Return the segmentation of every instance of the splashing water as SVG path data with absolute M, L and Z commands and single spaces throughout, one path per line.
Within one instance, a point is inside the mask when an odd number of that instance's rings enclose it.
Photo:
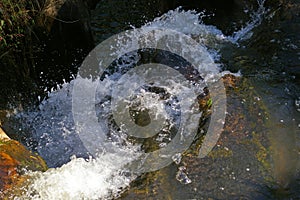
M 256 27 L 261 24 L 261 23 L 266 12 L 266 10 L 264 6 L 265 0 L 258 0 L 258 10 L 251 14 L 251 20 L 247 23 L 245 27 L 241 28 L 240 30 L 233 33 L 233 35 L 228 37 L 231 42 L 237 44 L 238 44 L 238 42 L 245 40 L 250 39 L 252 35 L 252 32 L 251 32 L 254 27 Z
M 49 170 L 43 173 L 41 172 L 35 172 L 30 174 L 33 178 L 31 181 L 33 182 L 22 195 L 21 199 L 32 199 L 36 200 L 41 199 L 47 199 L 51 200 L 62 199 L 99 199 L 99 197 L 105 199 L 116 198 L 124 188 L 126 188 L 135 177 L 128 175 L 121 170 L 121 167 L 126 163 L 131 161 L 132 155 L 131 155 L 125 151 L 114 154 L 104 154 L 99 156 L 95 159 L 91 158 L 87 160 L 80 158 L 73 157 L 71 161 L 59 168 Z
M 133 160 L 137 159 L 141 150 L 139 146 L 134 145 L 127 141 L 126 136 L 107 124 L 110 119 L 109 102 L 109 97 L 104 95 L 96 97 L 96 107 L 98 110 L 99 121 L 105 126 L 110 139 L 117 151 L 113 152 L 103 152 L 92 159 L 76 133 L 72 116 L 72 94 L 73 80 L 69 83 L 65 83 L 60 89 L 49 94 L 48 99 L 44 100 L 36 111 L 20 113 L 19 117 L 25 121 L 24 126 L 31 128 L 32 133 L 32 137 L 37 143 L 37 151 L 46 161 L 50 167 L 58 167 L 50 169 L 46 172 L 29 172 L 28 175 L 32 178 L 32 182 L 24 192 L 21 197 L 14 197 L 18 199 L 105 199 L 117 197 L 124 188 L 128 187 L 131 182 L 136 176 L 123 173 L 124 166 Z M 203 14 L 192 11 L 181 11 L 180 8 L 170 11 L 162 16 L 145 25 L 145 27 L 154 28 L 168 28 L 182 32 L 196 39 L 200 44 L 205 46 L 213 58 L 217 58 L 218 52 L 215 45 L 226 42 L 237 43 L 242 40 L 247 39 L 249 34 L 254 27 L 259 25 L 265 11 L 263 5 L 264 1 L 259 1 L 259 9 L 254 13 L 251 21 L 247 23 L 245 27 L 235 33 L 231 36 L 226 36 L 214 26 L 205 25 L 201 20 Z M 102 94 L 109 93 L 111 86 L 116 83 L 113 76 L 121 76 L 116 73 L 110 76 L 106 81 L 107 87 L 98 88 Z M 182 176 L 186 184 L 191 182 L 183 172 L 179 171 L 176 178 L 182 180 Z M 130 62 L 136 62 L 137 57 Z M 96 84 L 92 80 L 90 84 Z

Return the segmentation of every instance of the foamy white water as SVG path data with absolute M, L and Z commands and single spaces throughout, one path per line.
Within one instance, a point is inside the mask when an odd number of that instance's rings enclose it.
M 105 79 L 104 83 L 105 87 L 99 88 L 100 92 L 96 99 L 97 114 L 99 118 L 99 123 L 105 127 L 108 135 L 108 139 L 112 142 L 115 149 L 111 152 L 103 152 L 92 159 L 76 133 L 72 113 L 72 95 L 73 81 L 69 83 L 65 83 L 62 88 L 49 94 L 49 98 L 43 101 L 37 110 L 32 112 L 22 113 L 20 115 L 25 121 L 24 126 L 29 127 L 33 134 L 33 138 L 37 141 L 37 149 L 39 153 L 47 162 L 50 167 L 55 167 L 43 173 L 39 172 L 29 173 L 32 178 L 32 184 L 28 186 L 22 197 L 14 197 L 18 199 L 108 199 L 118 196 L 130 183 L 136 177 L 121 172 L 125 169 L 125 165 L 138 158 L 140 149 L 136 146 L 127 141 L 126 136 L 107 124 L 110 119 L 110 101 L 107 95 L 111 92 L 110 89 L 116 83 L 113 76 L 121 76 L 121 74 L 114 74 L 111 78 Z M 169 12 L 149 23 L 144 27 L 153 28 L 167 28 L 182 32 L 196 39 L 202 45 L 206 47 L 212 58 L 217 58 L 218 53 L 217 44 L 226 42 L 235 43 L 247 38 L 252 29 L 260 23 L 264 12 L 263 3 L 262 1 L 258 11 L 254 13 L 251 21 L 247 23 L 245 27 L 231 36 L 226 36 L 214 26 L 206 25 L 200 20 L 202 15 L 193 11 L 181 11 L 177 9 Z M 219 71 L 212 70 L 212 73 L 219 73 Z M 96 83 L 90 80 L 91 85 Z M 137 57 L 132 62 L 136 62 Z M 78 156 L 70 159 L 74 155 Z
M 108 199 L 119 196 L 122 190 L 126 188 L 135 177 L 127 174 L 125 175 L 121 168 L 124 164 L 130 162 L 132 156 L 125 152 L 125 151 L 112 154 L 109 153 L 101 155 L 95 159 L 89 158 L 91 159 L 86 160 L 82 158 L 74 158 L 69 162 L 61 167 L 54 169 L 50 169 L 44 173 L 38 172 L 30 173 L 32 184 L 28 186 L 28 187 L 21 197 L 15 197 L 15 199 L 32 199 L 37 200 L 41 199 L 54 200 L 79 199 Z

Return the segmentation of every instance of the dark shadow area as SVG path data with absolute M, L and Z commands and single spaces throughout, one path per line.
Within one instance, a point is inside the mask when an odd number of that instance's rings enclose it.
M 82 1 L 78 1 L 77 4 L 67 1 L 58 11 L 57 18 L 48 20 L 53 20 L 50 33 L 42 36 L 44 37 L 40 41 L 44 41 L 42 51 L 37 54 L 36 69 L 38 79 L 38 85 L 49 89 L 59 84 L 63 83 L 63 79 L 68 83 L 76 73 L 78 68 L 85 57 L 94 46 L 93 35 L 91 31 L 90 18 L 90 7 Z
M 33 26 L 24 27 L 26 33 L 20 44 L 19 43 L 16 49 L 9 48 L 7 52 L 1 53 L 0 62 L 0 86 L 1 90 L 0 97 L 0 109 L 6 109 L 10 106 L 15 107 L 19 106 L 24 107 L 38 102 L 38 96 L 45 97 L 50 90 L 65 81 L 71 81 L 72 75 L 76 74 L 77 68 L 88 53 L 94 46 L 94 41 L 90 23 L 90 12 L 97 4 L 98 0 L 90 0 L 86 1 L 80 0 L 68 0 L 57 10 L 58 5 L 54 1 L 46 5 L 44 0 L 40 0 L 38 7 L 44 5 L 44 7 L 35 18 L 31 18 L 35 21 Z M 50 10 L 48 13 L 44 10 Z M 52 14 L 57 12 L 57 15 Z

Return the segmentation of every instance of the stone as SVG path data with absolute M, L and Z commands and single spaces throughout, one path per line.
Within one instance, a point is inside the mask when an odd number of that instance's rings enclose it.
M 1 195 L 5 195 L 6 191 L 10 189 L 14 188 L 14 186 L 21 182 L 26 177 L 24 174 L 25 170 L 38 171 L 47 171 L 47 166 L 45 162 L 41 157 L 34 153 L 26 149 L 27 148 L 17 141 L 10 139 L 6 134 L 0 126 L 0 199 L 5 198 Z
M 10 139 L 2 129 L 1 127 L 0 129 L 0 140 L 9 140 Z

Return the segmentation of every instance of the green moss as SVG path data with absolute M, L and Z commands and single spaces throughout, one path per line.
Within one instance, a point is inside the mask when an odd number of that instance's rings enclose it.
M 39 156 L 35 153 L 32 152 L 28 150 L 22 145 L 18 142 L 14 140 L 6 140 L 1 141 L 0 139 L 0 152 L 3 152 L 9 155 L 19 163 L 19 168 L 22 169 L 24 168 L 29 170 L 36 171 L 45 171 L 48 169 L 46 164 L 44 160 Z
M 210 98 L 207 102 L 207 106 L 210 108 L 212 105 L 212 99 Z
M 271 165 L 267 158 L 268 158 L 269 151 L 260 143 L 259 139 L 258 134 L 257 135 L 254 131 L 253 134 L 253 138 L 252 140 L 254 144 L 258 147 L 258 152 L 257 150 L 256 156 L 257 160 L 262 164 L 263 168 L 269 171 L 270 171 L 271 167 Z
M 272 172 L 272 168 L 271 161 L 269 158 L 270 154 L 270 150 L 264 146 L 261 142 L 259 135 L 255 132 L 252 132 L 252 139 L 247 143 L 254 144 L 257 149 L 255 155 L 257 160 L 260 164 L 260 170 L 263 175 L 265 180 L 269 182 L 273 182 Z
M 233 153 L 231 150 L 223 148 L 219 148 L 219 149 L 214 150 L 209 153 L 208 156 L 214 159 L 219 158 L 223 158 L 230 157 L 234 154 Z

